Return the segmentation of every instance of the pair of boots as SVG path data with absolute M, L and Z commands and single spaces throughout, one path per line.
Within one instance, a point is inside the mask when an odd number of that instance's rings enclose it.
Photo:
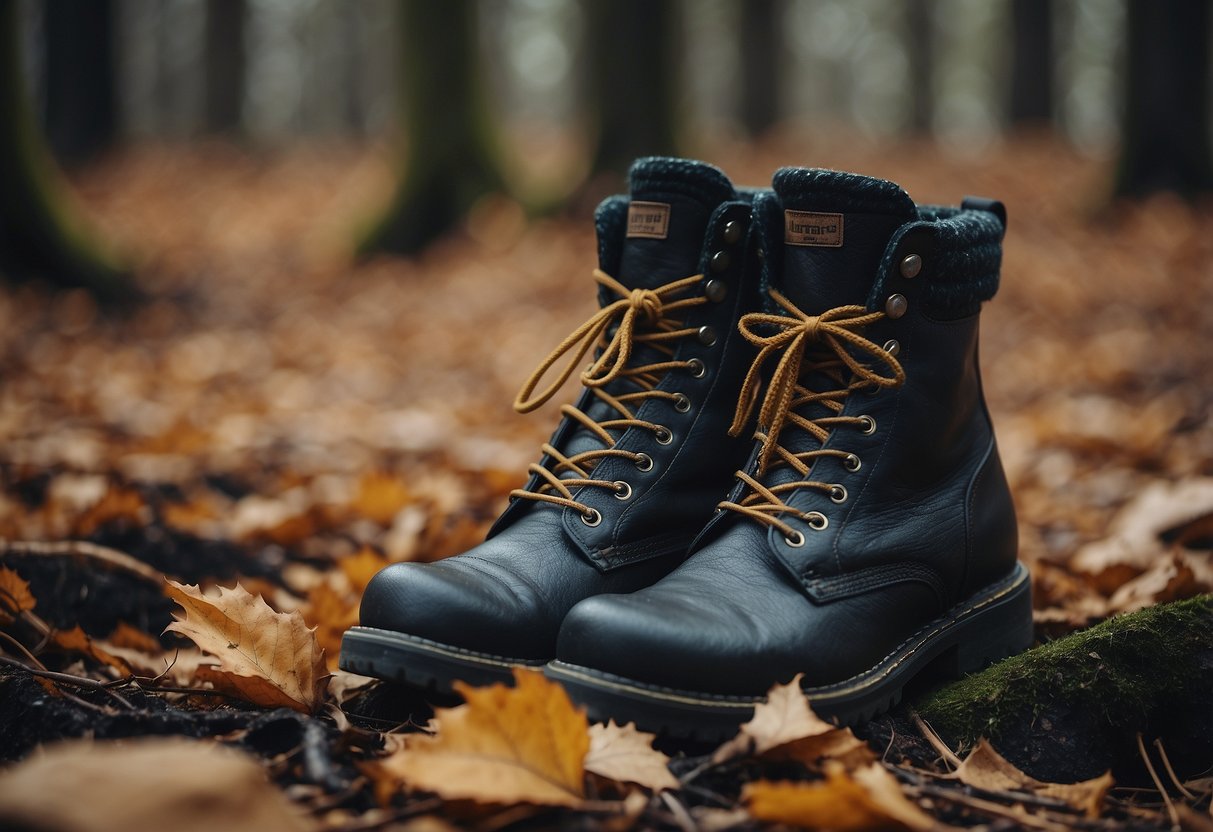
M 636 722 L 642 729 L 711 740 L 736 730 L 772 686 L 800 675 L 816 712 L 845 723 L 866 719 L 896 703 L 906 682 L 932 664 L 959 673 L 1028 647 L 1032 635 L 1029 577 L 1017 558 L 1016 519 L 981 388 L 977 352 L 979 306 L 997 291 L 1005 213 L 1000 203 L 968 198 L 959 208 L 918 206 L 892 182 L 825 170 L 782 168 L 768 191 L 740 192 L 714 166 L 656 157 L 633 165 L 630 196 L 605 200 L 597 213 L 599 310 L 545 358 L 514 404 L 523 413 L 542 405 L 573 372 L 584 385 L 529 474 L 483 544 L 439 563 L 390 565 L 371 582 L 362 601 L 361 624 L 344 637 L 340 665 L 347 670 L 445 691 L 456 678 L 476 685 L 509 679 L 513 666 L 542 668 L 598 721 Z

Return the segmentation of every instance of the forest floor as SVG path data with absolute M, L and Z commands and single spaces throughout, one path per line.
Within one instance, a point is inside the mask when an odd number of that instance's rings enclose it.
M 823 725 L 726 751 L 658 743 L 673 759 L 646 777 L 648 740 L 565 721 L 593 747 L 559 794 L 536 795 L 517 783 L 499 794 L 434 786 L 403 760 L 435 753 L 472 720 L 467 711 L 439 712 L 435 748 L 411 742 L 439 704 L 340 673 L 331 680 L 342 630 L 356 622 L 358 591 L 383 563 L 448 556 L 478 542 L 558 417 L 556 404 L 523 418 L 509 406 L 531 367 L 592 311 L 595 244 L 588 216 L 533 219 L 505 198 L 483 200 L 463 229 L 416 256 L 349 265 L 349 244 L 391 183 L 383 155 L 360 147 L 309 145 L 271 153 L 194 144 L 130 148 L 82 172 L 73 180 L 95 224 L 139 262 L 139 281 L 153 299 L 137 309 L 103 315 L 87 295 L 30 285 L 0 288 L 0 760 L 27 761 L 0 775 L 0 820 L 54 819 L 53 828 L 106 829 L 131 816 L 193 829 L 175 813 L 200 804 L 225 828 L 343 828 L 552 825 L 720 830 L 764 820 L 854 828 L 996 825 L 1041 828 L 1211 828 L 1213 744 L 1172 761 L 1146 729 L 1139 758 L 1112 763 L 1114 784 L 1090 778 L 1079 793 L 1032 780 L 988 748 L 951 747 L 907 706 L 858 731 L 865 752 Z M 1169 197 L 1107 207 L 1110 168 L 1045 137 L 1022 137 L 975 157 L 950 158 L 928 143 L 890 146 L 831 139 L 721 148 L 707 155 L 742 185 L 763 185 L 780 164 L 817 164 L 894 179 L 919 202 L 954 203 L 967 193 L 1005 200 L 1010 216 L 1001 291 L 982 316 L 983 378 L 1019 515 L 1021 556 L 1033 571 L 1038 639 L 1045 643 L 1115 615 L 1213 591 L 1213 207 L 1194 208 Z M 203 668 L 209 637 L 187 621 L 166 634 L 178 600 L 199 620 L 239 610 L 262 628 L 317 627 L 310 681 L 283 694 Z M 192 743 L 62 745 L 56 757 L 34 753 L 59 739 L 189 737 Z M 242 587 L 253 594 L 193 599 L 168 582 Z M 615 741 L 633 752 L 626 775 L 589 760 Z M 817 801 L 860 808 L 848 816 L 812 814 Z M 791 779 L 818 791 L 784 795 L 767 781 Z M 449 774 L 453 782 L 492 781 L 495 773 Z M 556 696 L 530 679 L 516 695 Z M 1032 750 L 1014 760 L 1031 775 Z M 481 697 L 480 707 L 523 707 Z M 80 786 L 65 803 L 62 781 Z M 802 740 L 828 736 L 808 753 Z

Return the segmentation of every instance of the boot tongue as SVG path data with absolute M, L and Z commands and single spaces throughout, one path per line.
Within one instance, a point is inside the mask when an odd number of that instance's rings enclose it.
M 639 160 L 633 164 L 629 175 L 630 195 L 626 219 L 626 232 L 616 278 L 630 288 L 653 288 L 697 273 L 704 235 L 710 215 L 723 202 L 737 198 L 733 186 L 720 170 L 708 164 L 682 159 L 652 157 Z
M 892 182 L 853 174 L 818 169 L 784 168 L 775 173 L 772 184 L 784 210 L 783 276 L 777 288 L 807 314 L 818 314 L 841 305 L 865 305 L 886 247 L 893 233 L 902 225 L 916 218 L 916 207 L 905 191 Z

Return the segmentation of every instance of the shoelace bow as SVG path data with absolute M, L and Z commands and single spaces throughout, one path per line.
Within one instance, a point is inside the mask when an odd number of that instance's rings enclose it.
M 813 519 L 786 504 L 780 495 L 809 486 L 833 495 L 840 485 L 807 479 L 814 459 L 828 456 L 853 457 L 846 450 L 821 448 L 793 453 L 778 442 L 782 432 L 789 423 L 807 432 L 823 446 L 833 429 L 846 425 L 867 427 L 870 417 L 841 415 L 847 397 L 856 390 L 872 386 L 887 388 L 903 384 L 905 372 L 894 356 L 859 333 L 865 328 L 885 317 L 884 311 L 871 312 L 859 305 L 839 306 L 816 316 L 806 314 L 780 293 L 771 289 L 770 295 L 787 314 L 750 313 L 743 316 L 738 324 L 743 337 L 760 349 L 743 383 L 730 435 L 738 436 L 751 417 L 764 363 L 776 353 L 781 353 L 759 411 L 756 438 L 762 443 L 755 477 L 739 470 L 736 475 L 748 486 L 749 494 L 738 502 L 724 501 L 717 508 L 734 511 L 764 524 L 778 528 L 789 539 L 800 535 L 779 516 L 790 512 L 806 520 Z M 766 487 L 759 480 L 771 467 L 783 463 L 799 473 L 799 480 Z M 801 385 L 800 378 L 818 372 L 837 382 L 838 389 L 816 392 Z M 810 419 L 796 411 L 809 404 L 819 404 L 833 414 Z M 887 368 L 891 375 L 882 375 L 857 359 L 853 353 L 867 356 Z
M 602 343 L 601 354 L 580 373 L 580 382 L 619 414 L 619 418 L 598 422 L 570 403 L 562 406 L 561 413 L 581 424 L 599 438 L 605 447 L 567 456 L 548 442 L 540 450 L 555 461 L 550 468 L 533 462 L 527 470 L 542 480 L 535 490 L 515 489 L 510 496 L 572 507 L 588 517 L 595 514 L 591 508 L 573 499 L 573 490 L 585 486 L 604 487 L 621 494 L 627 483 L 591 478 L 590 471 L 599 460 L 613 456 L 624 457 L 640 465 L 649 458 L 645 454 L 615 448 L 617 440 L 610 431 L 622 433 L 632 427 L 650 430 L 658 437 L 669 431 L 664 426 L 637 418 L 629 405 L 653 397 L 679 402 L 680 394 L 654 390 L 667 371 L 692 368 L 696 362 L 667 360 L 635 366 L 631 365 L 635 345 L 648 345 L 671 359 L 675 350 L 666 343 L 697 333 L 698 329 L 681 327 L 681 311 L 707 302 L 705 296 L 677 297 L 703 280 L 701 273 L 652 289 L 629 289 L 598 268 L 594 270 L 594 280 L 620 298 L 606 305 L 566 337 L 536 369 L 522 387 L 513 405 L 517 412 L 529 413 L 547 402 L 573 374 L 590 348 Z M 567 353 L 572 355 L 555 380 L 539 393 L 534 392 L 546 375 Z M 628 379 L 639 388 L 634 392 L 613 395 L 604 388 L 618 379 Z

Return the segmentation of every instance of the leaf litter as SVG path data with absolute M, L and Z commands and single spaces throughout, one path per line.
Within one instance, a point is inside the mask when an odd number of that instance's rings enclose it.
M 816 718 L 794 682 L 776 688 L 737 735 L 714 750 L 658 741 L 631 726 L 591 725 L 541 678 L 467 692 L 466 704 L 443 703 L 334 670 L 340 638 L 371 575 L 391 561 L 439 559 L 478 542 L 550 429 L 557 405 L 525 420 L 508 412 L 516 384 L 553 337 L 584 317 L 594 240 L 584 217 L 479 224 L 493 231 L 453 235 L 413 260 L 381 259 L 351 267 L 333 242 L 348 239 L 349 210 L 382 196 L 383 158 L 355 148 L 292 149 L 266 161 L 233 149 L 146 148 L 119 154 L 78 179 L 83 199 L 109 236 L 151 256 L 140 277 L 158 299 L 120 321 L 103 317 L 86 295 L 20 287 L 0 293 L 0 659 L 0 731 L 10 738 L 0 784 L 0 809 L 15 812 L 41 776 L 36 747 L 155 788 L 166 805 L 205 795 L 216 816 L 245 798 L 267 811 L 283 793 L 307 824 L 365 829 L 421 817 L 469 823 L 589 818 L 607 828 L 752 825 L 755 819 L 859 829 L 1007 821 L 1042 828 L 1116 822 L 1161 829 L 1170 819 L 1151 782 L 1045 784 L 1016 769 L 989 744 L 978 744 L 953 774 L 898 716 L 852 732 Z M 1012 213 L 1001 292 L 982 322 L 987 391 L 1020 515 L 1021 554 L 1033 569 L 1038 636 L 1046 640 L 1121 612 L 1213 590 L 1213 398 L 1213 368 L 1194 348 L 1213 327 L 1213 215 L 1164 197 L 1094 218 L 1075 194 L 1095 195 L 1109 170 L 1046 140 L 1016 139 L 979 162 L 942 157 L 926 143 L 887 148 L 824 140 L 719 151 L 740 182 L 761 183 L 775 166 L 802 158 L 899 180 L 919 201 L 952 202 L 964 191 L 1003 197 Z M 164 733 L 196 738 L 162 758 L 228 750 L 241 787 L 219 789 L 150 761 L 159 753 L 116 738 Z M 1180 818 L 1209 816 L 1208 772 L 1181 770 L 1164 784 Z M 240 619 L 294 647 L 284 651 L 230 632 Z M 92 813 L 121 819 L 122 789 Z M 528 736 L 554 740 L 541 755 Z M 498 200 L 480 213 L 514 209 Z M 486 749 L 483 772 L 469 761 Z

